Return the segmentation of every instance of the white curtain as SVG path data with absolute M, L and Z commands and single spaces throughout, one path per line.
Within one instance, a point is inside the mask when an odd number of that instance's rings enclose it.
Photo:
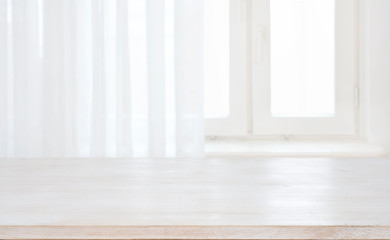
M 0 0 L 0 157 L 200 157 L 203 153 L 203 107 L 202 98 L 203 68 L 202 25 L 202 0 Z

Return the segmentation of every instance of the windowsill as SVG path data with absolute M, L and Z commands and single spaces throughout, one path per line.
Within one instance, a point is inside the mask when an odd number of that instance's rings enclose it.
M 291 141 L 269 140 L 211 140 L 206 142 L 206 146 L 205 149 L 207 157 L 349 157 L 382 157 L 387 156 L 388 153 L 381 146 L 357 140 L 311 141 Z

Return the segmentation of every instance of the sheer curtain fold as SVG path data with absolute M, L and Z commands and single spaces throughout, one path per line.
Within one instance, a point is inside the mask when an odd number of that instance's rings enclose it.
M 201 19 L 203 19 L 203 3 L 199 0 L 177 0 L 175 4 L 175 69 L 176 101 L 177 105 L 176 124 L 176 134 L 177 146 L 176 151 L 178 155 L 197 155 L 193 153 L 202 151 L 202 147 L 203 131 L 196 130 L 203 127 L 203 106 L 202 99 L 199 99 L 198 96 L 203 96 L 203 81 L 197 81 L 203 78 L 203 51 L 198 51 L 203 48 L 203 23 Z
M 0 157 L 201 157 L 203 153 L 203 121 L 202 84 L 203 80 L 202 59 L 202 1 L 194 0 L 0 0 Z
M 117 137 L 117 154 L 120 156 L 131 156 L 133 151 L 131 132 L 131 103 L 130 74 L 129 42 L 128 25 L 129 18 L 128 17 L 128 0 L 117 0 L 117 21 L 116 26 L 117 36 L 116 49 L 118 58 L 117 59 L 117 86 L 116 90 L 117 112 L 117 121 L 116 130 L 118 134 Z
M 7 60 L 8 50 L 7 52 L 8 44 L 7 39 L 8 25 L 7 16 L 8 18 L 7 11 L 7 0 L 0 0 L 0 155 L 4 156 L 8 153 L 7 148 L 8 148 L 7 143 L 7 131 L 8 127 L 7 120 L 7 76 L 7 72 L 8 64 Z
M 165 46 L 165 15 L 164 0 L 146 0 L 147 48 L 148 87 L 149 103 L 149 144 L 150 150 L 155 156 L 164 155 L 166 151 L 165 146 L 165 120 L 166 116 L 165 101 L 165 54 L 164 50 Z M 159 42 L 155 40 L 159 38 Z

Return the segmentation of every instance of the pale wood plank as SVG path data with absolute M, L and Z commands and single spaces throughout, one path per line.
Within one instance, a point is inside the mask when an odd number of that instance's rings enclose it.
M 389 239 L 390 235 L 390 227 L 378 226 L 1 226 L 0 230 L 3 239 L 104 239 Z
M 0 239 L 185 239 L 363 239 L 390 239 L 390 159 L 192 159 L 44 159 L 0 159 Z

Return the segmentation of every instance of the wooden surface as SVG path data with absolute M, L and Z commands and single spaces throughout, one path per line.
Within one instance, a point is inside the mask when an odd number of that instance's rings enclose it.
M 390 239 L 390 159 L 257 159 L 243 160 L 227 159 L 179 160 L 145 159 L 134 160 L 116 159 L 52 159 L 48 160 L 32 159 L 2 159 L 0 163 L 0 239 L 209 239 Z

